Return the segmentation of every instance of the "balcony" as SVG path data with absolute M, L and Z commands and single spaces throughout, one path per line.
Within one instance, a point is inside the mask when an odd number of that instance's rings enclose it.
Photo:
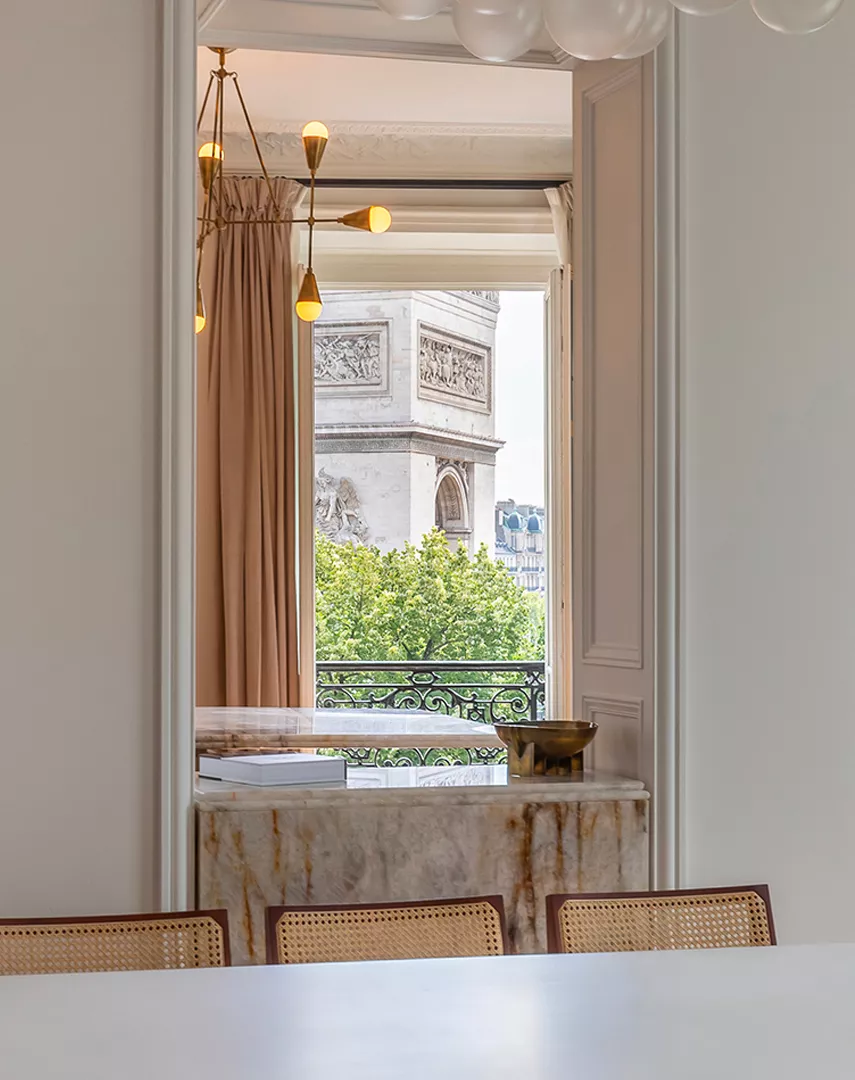
M 323 661 L 316 664 L 316 705 L 320 708 L 369 708 L 424 710 L 488 724 L 505 721 L 535 720 L 543 716 L 545 701 L 545 665 L 543 661 L 498 662 L 492 661 L 415 661 L 407 662 Z M 451 749 L 438 747 L 427 749 L 351 749 L 335 751 L 354 765 L 402 766 L 411 765 L 501 764 L 506 762 L 505 751 L 493 749 Z

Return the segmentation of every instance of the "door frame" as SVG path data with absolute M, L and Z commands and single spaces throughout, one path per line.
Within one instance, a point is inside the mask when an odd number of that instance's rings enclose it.
M 159 752 L 159 897 L 163 910 L 187 908 L 194 904 L 193 715 L 194 693 L 195 344 L 192 329 L 196 211 L 195 155 L 186 151 L 195 138 L 197 25 L 195 0 L 161 0 L 162 22 L 161 91 L 162 126 L 161 237 L 161 487 L 160 606 L 161 646 Z M 682 400 L 681 355 L 682 329 L 678 305 L 681 277 L 682 208 L 680 193 L 679 55 L 680 17 L 673 35 L 657 52 L 655 72 L 656 207 L 656 469 L 655 498 L 658 541 L 656 556 L 656 778 L 652 795 L 657 801 L 657 832 L 653 846 L 652 885 L 663 889 L 683 884 L 683 773 L 681 637 L 683 603 L 681 547 L 682 535 L 683 435 L 680 422 Z

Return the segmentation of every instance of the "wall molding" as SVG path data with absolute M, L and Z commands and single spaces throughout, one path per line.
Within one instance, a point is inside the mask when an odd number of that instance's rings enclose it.
M 652 795 L 657 803 L 654 887 L 667 888 L 686 886 L 684 845 L 685 779 L 683 720 L 685 713 L 681 647 L 684 599 L 683 578 L 684 434 L 681 421 L 685 389 L 682 377 L 682 320 L 684 219 L 680 180 L 683 168 L 683 135 L 680 124 L 680 101 L 683 95 L 680 56 L 681 27 L 687 17 L 677 12 L 672 33 L 656 52 L 655 62 L 656 182 L 656 451 L 656 587 L 654 600 L 656 611 L 656 692 L 655 697 L 656 783 Z
M 596 390 L 594 350 L 597 344 L 593 333 L 584 334 L 581 364 L 584 375 L 580 406 L 584 418 L 581 456 L 582 490 L 582 581 L 586 583 L 582 588 L 581 653 L 583 660 L 603 666 L 641 670 L 643 666 L 644 606 L 649 601 L 644 592 L 644 502 L 645 440 L 643 379 L 644 357 L 641 347 L 639 354 L 639 388 L 635 420 L 637 427 L 638 450 L 636 461 L 634 517 L 638 527 L 637 564 L 638 609 L 634 641 L 599 641 L 596 626 L 596 545 L 594 537 L 596 477 L 596 411 L 594 405 Z M 593 237 L 596 196 L 594 177 L 595 154 L 593 144 L 596 124 L 593 116 L 597 103 L 642 80 L 641 66 L 634 65 L 585 91 L 582 96 L 584 184 L 591 213 L 579 223 L 583 237 L 583 264 L 577 270 L 586 281 L 594 281 L 593 253 L 596 249 Z M 585 324 L 594 327 L 594 289 L 590 288 L 584 292 Z M 644 166 L 642 155 L 637 164 L 640 177 Z M 643 261 L 643 245 L 640 252 Z
M 591 770 L 598 768 L 597 761 L 598 739 L 600 750 L 609 733 L 608 729 L 597 717 L 610 717 L 633 722 L 638 726 L 634 739 L 636 750 L 636 759 L 633 765 L 616 764 L 610 761 L 606 767 L 606 771 L 623 773 L 629 775 L 637 775 L 643 768 L 641 751 L 644 744 L 644 727 L 645 723 L 643 699 L 635 697 L 584 695 L 582 699 L 582 720 L 589 722 L 597 722 L 601 726 L 588 752 Z
M 195 163 L 187 150 L 195 145 L 196 101 L 196 12 L 193 0 L 163 0 L 161 71 L 162 118 L 161 239 L 161 465 L 160 618 L 159 833 L 159 898 L 163 911 L 192 907 L 195 901 L 193 789 L 194 630 L 195 348 L 193 332 L 196 195 Z

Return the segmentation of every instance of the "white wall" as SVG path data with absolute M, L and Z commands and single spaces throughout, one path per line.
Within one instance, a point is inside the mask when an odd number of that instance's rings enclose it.
M 158 534 L 158 351 L 159 5 L 151 0 L 5 1 L 0 7 L 0 38 L 5 43 L 0 85 L 4 108 L 0 274 L 0 707 L 0 916 L 142 910 L 155 904 Z
M 782 940 L 855 939 L 855 509 L 855 153 L 854 6 L 848 4 L 832 27 L 809 38 L 788 39 L 761 26 L 745 4 L 722 17 L 682 19 L 685 252 L 684 432 L 685 454 L 685 879 L 689 885 L 769 880 Z

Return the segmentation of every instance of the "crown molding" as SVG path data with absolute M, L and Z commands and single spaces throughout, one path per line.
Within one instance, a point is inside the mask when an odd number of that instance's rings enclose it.
M 569 141 L 572 137 L 569 116 L 567 125 L 528 123 L 490 123 L 367 121 L 330 121 L 326 123 L 332 140 L 348 137 L 371 137 L 467 139 L 477 138 L 549 139 Z M 306 118 L 276 120 L 253 116 L 253 125 L 262 128 L 265 137 L 292 136 L 299 140 Z M 224 137 L 243 136 L 246 131 L 245 122 L 237 114 L 229 114 Z M 335 150 L 335 142 L 331 142 L 324 160 L 326 166 L 327 157 Z
M 466 179 L 521 179 L 566 180 L 572 170 L 572 138 L 565 134 L 556 137 L 542 136 L 536 140 L 507 132 L 464 135 L 461 130 L 443 131 L 443 125 L 425 125 L 426 129 L 444 133 L 425 134 L 423 129 L 408 135 L 407 128 L 416 131 L 416 125 L 379 125 L 386 130 L 371 130 L 374 126 L 366 123 L 365 134 L 335 133 L 324 158 L 324 178 L 444 178 L 450 176 Z M 306 170 L 303 149 L 298 132 L 259 132 L 257 136 L 262 155 L 269 171 L 292 176 L 303 176 Z M 231 133 L 223 139 L 228 172 L 249 173 L 259 170 L 250 134 Z
M 482 65 L 486 62 L 474 56 L 459 43 L 423 42 L 365 37 L 344 37 L 322 34 L 299 34 L 273 30 L 226 28 L 219 29 L 209 24 L 199 32 L 199 45 L 206 45 L 285 52 L 316 53 Z M 562 71 L 572 71 L 580 61 L 557 48 L 553 50 L 532 50 L 502 66 Z

